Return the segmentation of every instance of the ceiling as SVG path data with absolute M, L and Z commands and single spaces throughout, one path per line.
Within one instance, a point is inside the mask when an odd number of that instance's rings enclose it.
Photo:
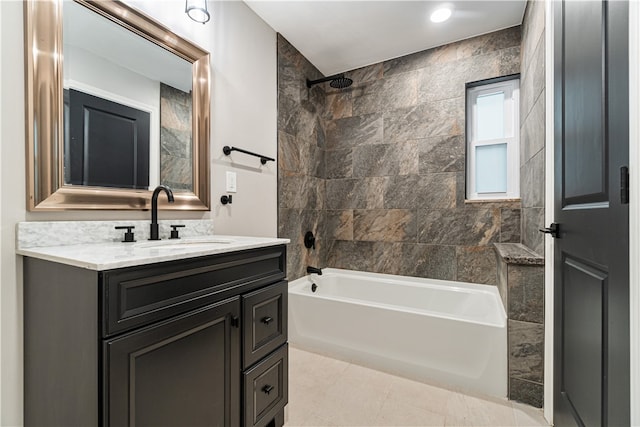
M 269 25 L 276 31 L 280 33 L 325 75 L 335 74 L 486 33 L 521 24 L 527 0 L 482 1 L 397 1 L 389 0 L 313 1 L 301 0 L 295 1 L 245 0 L 246 4 Z M 444 5 L 452 6 L 453 12 L 450 19 L 442 23 L 432 23 L 429 18 L 432 11 Z

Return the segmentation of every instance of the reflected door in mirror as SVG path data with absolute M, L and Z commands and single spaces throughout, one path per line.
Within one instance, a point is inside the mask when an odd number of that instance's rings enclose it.
M 75 185 L 144 189 L 149 188 L 149 133 L 150 113 L 71 89 L 65 92 L 65 102 L 69 104 L 65 111 L 65 183 Z

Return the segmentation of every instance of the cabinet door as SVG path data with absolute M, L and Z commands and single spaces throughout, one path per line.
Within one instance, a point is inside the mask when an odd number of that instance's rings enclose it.
M 170 320 L 105 342 L 104 347 L 104 394 L 106 402 L 104 407 L 105 425 L 110 426 L 235 426 L 239 425 L 240 407 L 240 347 L 238 321 L 240 310 L 239 298 L 235 297 Z

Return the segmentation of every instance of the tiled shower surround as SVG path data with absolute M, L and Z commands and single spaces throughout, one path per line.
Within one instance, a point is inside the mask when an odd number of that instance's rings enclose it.
M 520 242 L 520 203 L 465 203 L 465 83 L 519 73 L 521 30 L 519 26 L 346 72 L 354 82 L 352 86 L 341 90 L 333 89 L 326 83 L 308 89 L 304 81 L 322 76 L 305 58 L 282 37 L 278 37 L 279 236 L 291 239 L 288 255 L 289 280 L 304 275 L 306 265 L 329 267 L 491 284 L 496 284 L 496 262 L 492 244 L 496 242 Z M 318 238 L 315 250 L 307 250 L 301 243 L 306 230 L 312 230 Z

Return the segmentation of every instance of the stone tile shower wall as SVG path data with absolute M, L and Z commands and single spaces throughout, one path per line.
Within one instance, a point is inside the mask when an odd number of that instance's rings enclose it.
M 500 31 L 365 67 L 346 74 L 355 81 L 350 88 L 342 90 L 326 89 L 327 108 L 325 158 L 326 166 L 326 266 L 342 268 L 490 284 L 496 284 L 496 261 L 492 246 L 493 242 L 520 242 L 520 203 L 465 203 L 465 83 L 512 74 L 520 72 L 520 26 Z
M 537 230 L 544 227 L 545 141 L 545 2 L 528 1 L 523 21 L 521 89 L 520 107 L 521 121 L 521 184 L 522 206 L 522 244 L 544 257 L 544 235 Z M 544 266 L 523 266 L 509 265 L 508 285 L 511 299 L 514 290 L 525 289 L 527 294 L 518 295 L 518 300 L 527 301 L 527 309 L 521 312 L 508 310 L 509 370 L 509 398 L 540 407 L 543 403 L 544 353 Z M 539 310 L 529 310 L 534 304 Z M 515 274 L 519 270 L 524 274 Z M 513 300 L 508 306 L 513 306 Z
M 325 191 L 324 166 L 324 148 L 325 144 L 324 121 L 326 98 L 325 92 L 321 86 L 315 86 L 310 89 L 306 88 L 306 79 L 315 79 L 323 77 L 317 69 L 280 35 L 278 35 L 278 202 L 278 236 L 292 240 L 287 249 L 287 270 L 289 280 L 293 280 L 306 274 L 306 266 L 326 267 L 323 255 L 325 215 L 324 211 Z M 317 236 L 316 249 L 306 249 L 303 244 L 303 237 L 306 231 L 311 231 Z
M 193 186 L 192 181 L 192 95 L 162 83 L 160 87 L 160 166 L 160 182 L 167 185 L 175 190 L 192 190 Z
M 521 124 L 521 183 L 522 205 L 522 243 L 539 254 L 544 256 L 544 235 L 537 230 L 544 227 L 545 143 L 545 39 L 544 2 L 532 1 L 528 3 L 523 22 L 521 92 L 520 104 Z

